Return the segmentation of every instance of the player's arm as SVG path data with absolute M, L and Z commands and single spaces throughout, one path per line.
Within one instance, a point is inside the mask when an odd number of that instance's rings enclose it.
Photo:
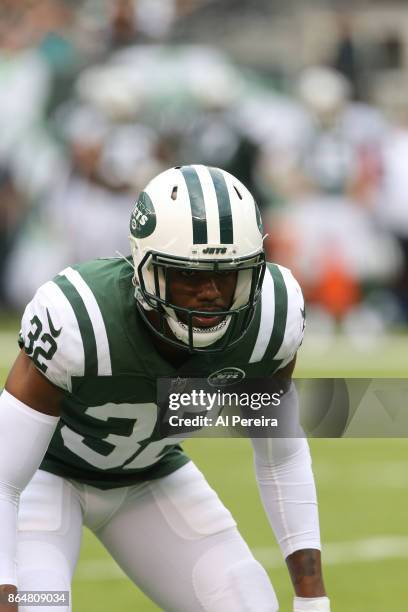
M 17 584 L 16 553 L 17 513 L 20 493 L 29 482 L 42 461 L 58 422 L 59 408 L 63 392 L 45 378 L 24 351 L 21 351 L 7 379 L 5 389 L 0 396 L 0 596 L 15 592 Z M 0 603 L 0 612 L 12 612 L 18 608 Z
M 28 405 L 33 409 L 44 414 L 56 417 L 60 416 L 60 405 L 63 394 L 63 390 L 54 385 L 46 378 L 41 373 L 22 349 L 19 354 L 14 364 L 11 369 L 5 385 L 5 390 L 21 402 Z
M 263 504 L 287 564 L 296 595 L 294 601 L 294 612 L 308 611 L 313 612 L 329 612 L 330 606 L 323 583 L 321 563 L 319 519 L 316 492 L 308 443 L 305 438 L 252 438 L 254 451 L 256 474 Z M 297 411 L 297 393 L 292 381 L 280 401 L 291 411 Z M 279 377 L 291 380 L 296 361 L 296 356 L 286 367 L 279 370 Z

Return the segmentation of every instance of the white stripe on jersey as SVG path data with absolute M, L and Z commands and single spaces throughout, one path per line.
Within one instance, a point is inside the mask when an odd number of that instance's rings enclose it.
M 112 375 L 112 371 L 109 346 L 106 329 L 100 309 L 96 300 L 90 288 L 79 273 L 79 272 L 70 267 L 68 267 L 59 274 L 64 275 L 69 280 L 79 293 L 84 303 L 92 324 L 95 336 L 98 365 L 98 376 L 108 376 Z
M 219 210 L 217 196 L 215 190 L 214 184 L 209 171 L 207 168 L 201 165 L 194 165 L 193 167 L 197 172 L 201 185 L 203 193 L 204 203 L 206 213 L 207 231 L 207 240 L 208 244 L 220 244 L 220 227 Z
M 262 288 L 261 309 L 261 319 L 258 334 L 249 363 L 255 363 L 261 361 L 264 355 L 270 340 L 273 328 L 275 313 L 275 294 L 273 278 L 268 268 L 266 270 Z
M 61 327 L 61 335 L 57 339 L 58 349 L 51 361 L 47 362 L 47 370 L 44 375 L 57 386 L 71 391 L 71 376 L 84 376 L 84 348 L 76 316 L 70 302 L 54 282 L 49 281 L 40 287 L 33 299 L 27 307 L 23 317 L 22 326 L 24 338 L 26 334 L 26 328 L 29 324 L 33 314 L 39 316 L 44 326 L 46 319 L 45 312 L 48 307 L 53 325 L 57 329 Z
M 284 337 L 282 344 L 274 358 L 284 360 L 280 366 L 281 368 L 291 361 L 296 353 L 300 345 L 303 338 L 303 322 L 302 309 L 304 309 L 304 301 L 301 289 L 297 281 L 290 270 L 283 266 L 278 266 L 281 272 L 285 283 L 288 295 L 288 299 L 287 316 Z

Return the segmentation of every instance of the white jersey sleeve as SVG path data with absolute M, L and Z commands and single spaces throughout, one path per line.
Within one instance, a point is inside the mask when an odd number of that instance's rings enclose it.
M 292 361 L 303 341 L 305 325 L 305 305 L 302 291 L 299 284 L 289 269 L 282 266 L 277 266 L 282 274 L 285 283 L 287 294 L 287 314 L 285 330 L 282 343 L 275 357 L 277 359 L 283 359 L 279 367 L 282 368 Z
M 70 303 L 56 283 L 49 281 L 40 287 L 32 300 L 27 306 L 23 315 L 19 341 L 20 345 L 45 377 L 57 386 L 65 390 L 71 390 L 71 376 L 83 376 L 85 359 L 82 338 L 77 319 Z
M 303 296 L 299 285 L 289 269 L 276 264 L 268 264 L 263 282 L 261 304 L 261 315 L 257 335 L 249 362 L 254 363 L 265 362 L 276 370 L 276 363 L 280 369 L 292 361 L 303 340 L 305 319 L 305 309 Z

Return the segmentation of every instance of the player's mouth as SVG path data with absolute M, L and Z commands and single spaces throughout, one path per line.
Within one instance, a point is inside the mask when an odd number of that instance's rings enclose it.
M 210 328 L 218 326 L 225 318 L 226 315 L 222 315 L 210 314 L 213 312 L 218 312 L 224 308 L 220 307 L 208 309 L 204 308 L 198 308 L 196 309 L 209 314 L 205 314 L 195 315 L 192 318 L 192 323 L 193 327 L 202 328 Z M 180 321 L 185 324 L 187 324 L 187 315 L 184 313 L 180 313 L 178 316 Z
M 218 325 L 225 317 L 224 315 L 220 316 L 199 316 L 197 315 L 192 317 L 192 323 L 194 327 L 214 327 Z

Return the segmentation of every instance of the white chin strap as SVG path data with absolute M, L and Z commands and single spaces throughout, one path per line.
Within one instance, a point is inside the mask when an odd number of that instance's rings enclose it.
M 205 347 L 213 344 L 222 338 L 226 332 L 231 321 L 231 316 L 227 316 L 225 319 L 215 326 L 211 327 L 193 327 L 193 347 L 198 348 Z M 167 314 L 166 319 L 171 330 L 175 337 L 186 345 L 189 345 L 189 339 L 188 326 L 180 321 Z

